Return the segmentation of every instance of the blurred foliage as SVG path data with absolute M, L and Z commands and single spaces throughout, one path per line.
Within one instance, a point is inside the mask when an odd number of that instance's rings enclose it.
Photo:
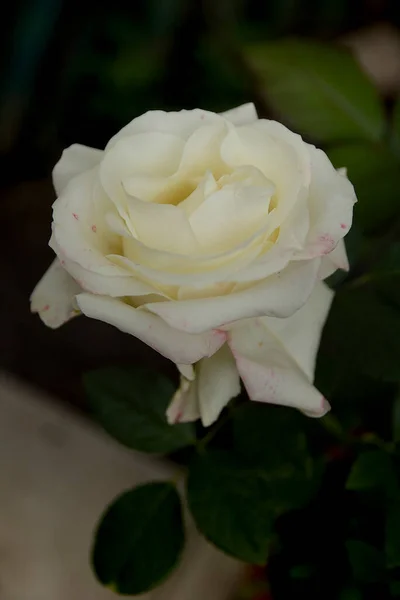
M 251 562 L 267 563 L 272 596 L 276 600 L 301 596 L 321 600 L 400 597 L 400 393 L 400 200 L 400 100 L 381 97 L 351 56 L 332 41 L 340 35 L 384 17 L 399 25 L 398 0 L 283 0 L 272 2 L 216 0 L 138 0 L 134 3 L 79 3 L 75 0 L 23 0 L 13 5 L 5 18 L 1 42 L 0 150 L 4 166 L 3 185 L 48 175 L 62 148 L 76 141 L 101 148 L 115 131 L 145 110 L 201 107 L 218 111 L 253 99 L 261 116 L 278 117 L 309 140 L 323 146 L 336 167 L 346 167 L 358 195 L 354 225 L 346 241 L 351 267 L 350 274 L 336 274 L 328 283 L 338 291 L 323 334 L 317 363 L 316 384 L 333 405 L 332 414 L 318 421 L 302 418 L 293 410 L 237 403 L 223 414 L 212 433 L 187 426 L 168 428 L 162 415 L 173 384 L 159 379 L 150 390 L 148 378 L 135 372 L 95 372 L 85 379 L 94 412 L 108 432 L 130 448 L 150 452 L 180 452 L 179 459 L 189 470 L 187 491 L 190 509 L 201 532 L 226 552 Z M 93 556 L 95 571 L 102 582 L 124 593 L 138 593 L 161 581 L 178 560 L 183 542 L 183 528 L 177 493 L 172 485 L 155 484 L 129 491 L 110 507 L 98 529 Z

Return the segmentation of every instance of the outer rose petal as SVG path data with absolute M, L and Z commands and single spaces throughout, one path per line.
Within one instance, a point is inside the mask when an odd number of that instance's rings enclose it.
M 323 327 L 325 322 L 333 299 L 334 293 L 328 286 L 318 281 L 310 297 L 303 307 L 298 310 L 294 315 L 285 319 L 280 319 L 267 317 L 261 320 L 263 323 L 281 343 L 306 374 L 312 382 L 314 375 L 316 357 Z
M 233 356 L 228 347 L 225 343 L 212 357 L 201 359 L 195 367 L 195 373 L 187 372 L 190 377 L 186 377 L 183 372 L 182 366 L 178 366 L 182 374 L 180 387 L 174 396 L 167 412 L 167 418 L 170 423 L 193 421 L 200 417 L 205 427 L 211 425 L 217 418 L 230 399 L 240 394 L 240 380 Z
M 161 317 L 173 328 L 192 333 L 198 333 L 208 331 L 238 320 L 251 317 L 264 316 L 289 317 L 307 301 L 315 283 L 320 264 L 320 259 L 302 262 L 291 264 L 280 273 L 272 276 L 262 283 L 251 287 L 243 291 L 219 297 L 190 300 L 150 303 L 142 307 Z
M 268 318 L 251 320 L 234 326 L 231 331 L 229 343 L 236 360 L 236 364 L 250 398 L 254 400 L 296 407 L 310 416 L 323 416 L 329 408 L 329 404 L 312 385 L 317 350 L 322 329 L 334 294 L 325 285 L 320 283 L 316 287 L 306 305 L 290 318 L 280 320 Z
M 312 257 L 326 255 L 332 252 L 339 241 L 346 235 L 352 224 L 353 206 L 356 201 L 356 195 L 352 184 L 345 176 L 337 172 L 324 152 L 312 146 L 308 145 L 311 161 L 312 175 L 309 193 L 310 229 L 304 251 L 298 253 L 297 258 L 301 260 Z
M 32 312 L 37 312 L 42 320 L 48 327 L 57 328 L 70 319 L 78 314 L 73 304 L 74 297 L 81 292 L 81 289 L 71 276 L 62 267 L 56 258 L 50 266 L 33 291 L 30 299 Z
M 77 295 L 76 299 L 78 306 L 86 316 L 103 321 L 116 327 L 122 331 L 131 334 L 176 363 L 187 364 L 195 363 L 202 358 L 214 354 L 226 340 L 226 334 L 219 331 L 210 331 L 206 333 L 194 335 L 174 330 L 158 317 L 145 311 L 137 309 L 119 300 L 103 296 L 97 296 L 87 293 Z
M 258 120 L 258 117 L 256 109 L 253 103 L 247 103 L 237 107 L 224 112 L 219 114 L 237 126 L 243 125 L 250 124 Z
M 174 395 L 166 413 L 167 419 L 170 424 L 195 421 L 200 418 L 199 403 L 196 383 L 189 380 L 182 376 L 181 379 L 180 386 Z
M 64 150 L 59 160 L 53 170 L 53 183 L 58 197 L 72 178 L 86 171 L 91 169 L 99 163 L 104 153 L 100 150 L 78 144 L 74 144 Z
M 218 417 L 221 411 L 231 399 L 240 393 L 240 381 L 234 358 L 227 344 L 224 344 L 212 357 L 203 359 L 199 362 L 198 371 L 197 385 L 199 404 L 199 409 L 202 422 L 205 427 L 211 425 Z
M 321 263 L 321 267 L 318 275 L 321 280 L 325 279 L 334 273 L 337 269 L 341 269 L 345 271 L 348 271 L 350 267 L 349 264 L 344 240 L 342 238 L 338 243 L 334 250 L 329 254 L 323 257 Z

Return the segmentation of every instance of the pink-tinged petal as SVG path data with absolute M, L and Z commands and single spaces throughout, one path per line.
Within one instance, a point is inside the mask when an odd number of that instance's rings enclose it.
M 250 398 L 256 401 L 294 407 L 311 416 L 323 416 L 328 408 L 327 402 L 313 385 L 305 373 L 274 334 L 264 326 L 261 319 L 255 319 L 239 325 L 232 329 L 228 342 L 235 358 L 237 368 Z
M 150 303 L 143 306 L 149 311 L 159 316 L 173 328 L 192 333 L 199 333 L 211 330 L 245 318 L 264 316 L 289 317 L 305 303 L 312 291 L 315 284 L 320 264 L 320 259 L 301 262 L 296 262 L 288 265 L 282 272 L 273 275 L 260 284 L 255 285 L 245 290 L 224 296 L 194 300 L 190 300 Z
M 256 109 L 253 103 L 249 102 L 219 114 L 223 117 L 232 123 L 237 126 L 251 124 L 258 120 L 258 117 Z
M 200 418 L 199 405 L 196 383 L 189 380 L 182 376 L 180 382 L 180 386 L 174 395 L 166 413 L 168 423 L 172 424 L 195 421 Z
M 59 160 L 53 170 L 53 183 L 58 197 L 71 179 L 85 171 L 90 170 L 100 162 L 103 155 L 103 151 L 82 145 L 78 144 L 74 144 L 64 150 Z
M 333 274 L 338 269 L 349 271 L 350 266 L 348 260 L 345 244 L 343 239 L 338 242 L 338 243 L 334 250 L 329 254 L 323 257 L 321 263 L 321 267 L 318 275 L 319 279 L 323 280 Z
M 98 296 L 87 293 L 82 293 L 75 298 L 80 309 L 86 316 L 103 321 L 118 328 L 122 331 L 136 337 L 166 357 L 179 364 L 191 364 L 206 356 L 210 356 L 217 351 L 227 338 L 223 331 L 210 331 L 206 333 L 194 335 L 175 330 L 158 317 L 144 310 L 137 309 L 119 300 L 103 296 Z
M 71 180 L 53 206 L 53 235 L 50 244 L 56 243 L 66 257 L 86 269 L 107 275 L 120 275 L 121 271 L 117 272 L 116 266 L 106 258 L 107 254 L 119 253 L 121 249 L 121 241 L 119 235 L 115 234 L 106 220 L 106 213 L 115 209 L 113 205 L 107 198 L 98 181 L 98 170 L 96 168 L 75 177 Z M 57 253 L 57 247 L 53 248 Z
M 311 257 L 327 255 L 333 251 L 340 240 L 346 235 L 352 224 L 353 208 L 356 198 L 355 192 L 352 184 L 345 176 L 337 172 L 324 152 L 308 144 L 311 161 L 312 174 L 309 195 L 310 229 L 305 245 L 305 249 L 296 255 L 299 260 Z
M 229 401 L 240 393 L 240 381 L 234 358 L 227 344 L 224 344 L 212 357 L 203 359 L 198 363 L 197 374 L 197 388 L 200 414 L 203 426 L 208 427 L 218 418 L 223 408 L 227 405 Z
M 272 332 L 285 348 L 290 355 L 297 363 L 306 374 L 311 381 L 314 377 L 315 363 L 321 335 L 335 293 L 326 285 L 319 281 L 315 286 L 311 295 L 303 307 L 291 316 L 285 319 L 280 319 L 268 317 L 260 319 L 265 327 Z
M 78 314 L 74 304 L 75 295 L 81 293 L 81 289 L 71 276 L 67 273 L 61 265 L 58 259 L 55 259 L 33 291 L 30 299 L 31 303 L 31 311 L 38 314 L 42 320 L 48 327 L 57 328 L 70 319 Z

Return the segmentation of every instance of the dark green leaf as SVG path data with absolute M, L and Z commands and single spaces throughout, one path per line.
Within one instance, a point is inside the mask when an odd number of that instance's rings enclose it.
M 354 587 L 346 587 L 346 588 L 342 590 L 339 596 L 338 600 L 363 600 L 363 596 L 361 592 L 361 591 Z
M 392 148 L 400 158 L 400 98 L 398 97 L 394 106 L 392 120 Z
M 346 543 L 349 561 L 352 568 L 354 580 L 363 583 L 369 583 L 379 581 L 384 577 L 385 571 L 385 559 L 383 554 L 374 547 L 364 542 L 356 540 L 348 540 Z
M 278 512 L 304 505 L 316 490 L 322 473 L 318 466 L 314 463 L 308 451 L 305 430 L 306 418 L 298 412 L 290 408 L 266 405 L 260 403 L 248 402 L 233 411 L 232 421 L 233 427 L 233 437 L 235 452 L 252 465 L 257 465 L 273 483 L 273 491 L 269 494 L 274 496 L 276 504 L 275 508 Z
M 373 85 L 355 62 L 351 55 L 342 49 L 313 42 L 291 40 L 264 44 L 249 48 L 247 54 L 250 62 L 258 73 L 263 85 L 263 92 L 273 108 L 296 129 L 323 142 L 330 142 L 350 140 L 378 140 L 382 135 L 385 124 L 383 109 Z
M 396 444 L 400 443 L 400 392 L 396 397 L 393 403 L 392 427 L 393 433 L 393 440 Z
M 346 488 L 350 490 L 359 491 L 375 488 L 380 488 L 386 491 L 390 495 L 395 494 L 397 489 L 397 482 L 393 464 L 390 455 L 382 450 L 371 450 L 360 454 L 354 463 L 351 470 L 347 481 Z
M 210 451 L 197 457 L 191 466 L 188 479 L 188 501 L 190 509 L 200 532 L 221 550 L 251 564 L 265 564 L 267 559 L 275 508 L 275 499 L 273 495 L 273 479 L 269 480 L 261 470 L 247 465 L 231 453 L 223 451 Z
M 373 290 L 362 287 L 339 291 L 336 295 L 326 324 L 323 333 L 318 361 L 318 370 L 323 363 L 330 367 L 326 374 L 331 380 L 330 384 L 326 381 L 324 391 L 329 395 L 331 391 L 329 387 L 333 388 L 345 373 L 354 369 L 371 377 L 394 382 L 400 380 L 400 312 L 385 304 Z
M 192 424 L 186 424 L 168 425 L 165 414 L 167 407 L 175 391 L 172 382 L 160 374 L 140 369 L 107 368 L 90 372 L 84 376 L 84 384 L 95 416 L 109 434 L 128 447 L 145 452 L 156 453 L 168 453 L 193 443 L 195 439 L 195 433 Z
M 252 402 L 247 402 L 233 411 L 232 416 L 233 430 L 235 449 L 241 456 L 266 468 L 280 467 L 284 464 L 291 464 L 303 467 L 308 458 L 306 438 L 303 426 L 303 416 L 290 408 L 268 405 Z
M 358 200 L 355 206 L 355 220 L 361 227 L 365 231 L 371 232 L 380 227 L 399 213 L 400 191 L 399 162 L 391 152 L 382 145 L 367 143 L 354 143 L 334 147 L 327 150 L 329 157 L 336 168 L 346 167 L 348 176 L 355 188 Z M 377 210 L 377 198 L 379 198 L 379 210 Z
M 160 584 L 168 575 L 178 562 L 184 545 L 184 534 L 180 499 L 173 484 L 165 482 L 158 482 L 140 486 L 123 494 L 108 508 L 101 521 L 96 535 L 92 558 L 94 569 L 98 578 L 104 585 L 121 594 L 140 594 Z
M 400 309 L 400 243 L 393 243 L 388 250 L 382 257 L 374 267 L 373 271 L 367 276 L 370 280 L 377 292 L 390 303 Z
M 387 510 L 386 523 L 386 551 L 387 565 L 389 568 L 400 567 L 400 493 L 389 503 Z
M 394 581 L 390 583 L 390 591 L 391 595 L 395 597 L 399 597 L 400 595 L 400 582 L 398 581 Z

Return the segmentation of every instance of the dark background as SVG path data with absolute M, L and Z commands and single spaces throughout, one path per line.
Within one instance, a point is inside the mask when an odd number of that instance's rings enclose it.
M 63 147 L 78 142 L 101 148 L 114 133 L 133 118 L 150 109 L 177 109 L 198 107 L 218 111 L 252 100 L 262 116 L 272 116 L 258 83 L 246 66 L 246 44 L 290 36 L 299 36 L 330 41 L 347 39 L 353 48 L 372 57 L 374 76 L 389 106 L 399 86 L 395 71 L 400 55 L 386 47 L 397 35 L 400 19 L 399 0 L 275 0 L 270 2 L 255 0 L 148 0 L 101 2 L 69 0 L 27 0 L 8 7 L 8 14 L 2 13 L 0 101 L 1 218 L 0 255 L 1 282 L 0 301 L 0 366 L 76 405 L 84 406 L 80 380 L 81 373 L 89 368 L 117 362 L 150 362 L 167 371 L 174 372 L 173 365 L 139 342 L 102 323 L 82 318 L 74 320 L 57 331 L 48 330 L 29 310 L 29 294 L 53 258 L 47 245 L 50 233 L 51 205 L 54 199 L 50 175 Z

